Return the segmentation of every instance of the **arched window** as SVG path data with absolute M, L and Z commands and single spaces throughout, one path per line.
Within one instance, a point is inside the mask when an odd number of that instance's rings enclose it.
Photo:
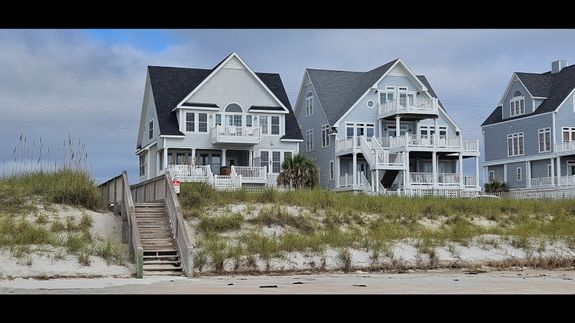
M 235 103 L 231 103 L 226 106 L 225 110 L 225 125 L 228 126 L 236 126 L 241 127 L 242 125 L 242 114 L 243 110 L 242 110 L 241 106 Z
M 232 103 L 225 108 L 225 112 L 243 113 L 241 112 L 243 112 L 242 108 L 238 104 Z
M 522 96 L 521 92 L 519 91 L 515 91 L 513 95 L 513 97 L 517 97 Z

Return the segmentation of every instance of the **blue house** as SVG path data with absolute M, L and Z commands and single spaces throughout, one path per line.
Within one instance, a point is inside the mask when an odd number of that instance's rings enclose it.
M 309 69 L 305 71 L 295 106 L 295 113 L 304 139 L 299 150 L 314 160 L 320 171 L 320 187 L 343 191 L 360 191 L 379 194 L 404 194 L 459 196 L 468 192 L 472 194 L 480 190 L 478 181 L 479 165 L 479 149 L 478 140 L 463 140 L 460 127 L 450 118 L 425 76 L 416 74 L 399 58 L 367 72 Z M 475 173 L 466 176 L 463 171 L 463 159 L 475 158 Z
M 483 164 L 487 180 L 504 181 L 511 190 L 556 190 L 560 188 L 572 188 L 575 184 L 575 66 L 569 66 L 565 60 L 551 62 L 551 71 L 543 73 L 534 73 L 514 72 L 498 105 L 482 125 L 485 144 L 485 160 Z

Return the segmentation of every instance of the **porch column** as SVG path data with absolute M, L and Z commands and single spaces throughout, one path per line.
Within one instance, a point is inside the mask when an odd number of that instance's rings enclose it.
M 507 183 L 508 182 L 507 179 L 507 164 L 503 164 L 503 182 Z
M 194 165 L 195 167 L 196 163 L 196 149 L 194 148 L 192 148 L 192 161 L 190 161 L 192 165 Z
M 476 190 L 480 190 L 481 188 L 479 184 L 479 156 L 476 156 L 475 159 L 475 184 Z
M 340 185 L 340 158 L 338 157 L 336 157 L 335 164 L 335 184 L 335 185 L 337 189 Z
M 376 169 L 375 174 L 375 182 L 374 180 L 375 189 L 376 193 L 379 193 L 379 169 Z
M 436 147 L 438 142 L 438 135 L 439 131 L 438 126 L 438 118 L 434 118 L 434 134 L 432 139 L 433 141 L 433 146 Z
M 489 182 L 488 167 L 489 166 L 484 166 L 484 181 L 485 183 Z
M 248 165 L 251 167 L 253 167 L 253 150 L 250 150 L 249 153 L 248 160 L 249 158 L 248 162 Z
M 432 183 L 433 188 L 436 188 L 437 186 L 437 181 L 438 177 L 437 172 L 437 154 L 434 150 L 432 153 Z
M 164 148 L 163 151 L 163 169 L 166 169 L 168 166 L 168 148 Z
M 354 188 L 357 184 L 357 154 L 355 153 L 351 154 L 353 155 L 352 172 L 353 172 L 352 179 L 352 184 Z M 355 140 L 354 141 L 355 143 Z
M 462 153 L 459 153 L 458 174 L 459 172 L 459 183 L 460 189 L 464 189 L 465 187 L 464 179 L 463 164 L 463 158 Z M 476 173 L 476 178 L 478 178 L 477 175 Z
M 149 147 L 146 151 L 147 164 L 146 168 L 147 174 L 147 179 L 150 179 L 151 177 L 151 160 L 150 151 Z
M 399 137 L 400 135 L 400 121 L 401 117 L 399 116 L 397 116 L 395 117 L 396 121 L 396 137 Z
M 531 161 L 527 161 L 526 166 L 526 187 L 529 188 L 531 187 Z
M 555 182 L 554 184 L 555 172 L 555 168 L 554 170 L 555 163 L 553 158 L 550 159 L 551 167 L 551 186 L 554 186 Z
M 226 155 L 227 149 L 222 149 L 221 166 L 225 166 L 227 165 L 226 160 Z M 271 156 L 270 157 L 271 159 Z
M 156 151 L 156 173 L 161 170 L 162 166 L 160 163 L 160 152 L 158 151 Z
M 409 151 L 406 151 L 402 154 L 404 154 L 404 161 L 406 169 L 403 173 L 404 173 L 404 180 L 403 182 L 404 186 L 404 190 L 408 188 L 409 188 L 410 184 L 409 163 Z
M 561 174 L 561 166 L 560 159 L 559 155 L 556 159 L 557 166 L 556 164 L 557 170 L 557 183 L 556 183 L 558 187 L 561 186 L 560 180 Z

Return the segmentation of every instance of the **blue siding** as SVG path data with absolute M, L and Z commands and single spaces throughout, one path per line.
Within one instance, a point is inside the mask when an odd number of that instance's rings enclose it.
M 575 111 L 574 102 L 574 92 L 572 92 L 567 98 L 564 103 L 560 106 L 556 113 L 556 143 L 562 143 L 562 127 L 575 127 L 575 114 L 574 109 Z
M 524 162 L 520 162 L 516 163 L 509 163 L 507 166 L 507 181 L 506 181 L 508 188 L 512 189 L 513 188 L 522 188 L 526 187 L 526 163 Z M 521 168 L 522 176 L 521 180 L 517 182 L 516 170 L 517 168 Z
M 335 188 L 335 179 L 330 181 L 329 174 L 330 161 L 334 161 L 334 173 L 335 171 L 335 137 L 330 135 L 330 145 L 327 147 L 321 147 L 321 126 L 329 123 L 319 101 L 318 97 L 311 84 L 304 87 L 302 93 L 303 98 L 299 98 L 297 107 L 295 107 L 296 115 L 300 128 L 304 137 L 304 142 L 300 144 L 300 153 L 312 158 L 320 171 L 320 183 L 322 188 Z M 308 92 L 313 92 L 313 116 L 306 117 L 305 98 Z M 310 129 L 314 129 L 314 150 L 311 152 L 306 152 L 306 131 Z
M 532 178 L 546 177 L 548 176 L 547 169 L 547 165 L 551 164 L 551 159 L 543 159 L 541 160 L 536 160 L 531 162 L 531 166 Z
M 489 171 L 493 171 L 494 173 L 494 179 L 498 181 L 505 182 L 504 175 L 504 169 L 503 165 L 495 165 L 493 166 L 489 166 L 488 168 L 488 172 L 487 176 L 489 176 Z M 489 177 L 485 178 L 486 182 L 487 182 Z
M 543 114 L 533 117 L 525 118 L 503 123 L 491 125 L 484 127 L 485 157 L 485 161 L 498 160 L 508 158 L 507 153 L 507 135 L 520 132 L 524 132 L 524 156 L 534 155 L 532 156 L 540 155 L 538 148 L 538 129 L 548 127 L 552 127 L 552 118 L 551 114 Z
M 510 118 L 510 100 L 514 97 L 514 93 L 517 91 L 521 92 L 525 99 L 525 113 L 527 114 L 533 112 L 533 103 L 532 98 L 529 94 L 527 90 L 519 80 L 515 80 L 510 88 L 510 89 L 506 95 L 503 99 L 502 106 L 503 107 L 502 111 L 502 115 L 503 119 Z

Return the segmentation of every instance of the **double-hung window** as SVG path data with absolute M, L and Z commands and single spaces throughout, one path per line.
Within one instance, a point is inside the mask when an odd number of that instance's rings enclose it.
M 327 125 L 323 125 L 321 128 L 322 147 L 329 147 L 330 145 L 330 141 L 329 132 L 330 128 L 329 124 L 325 124 Z
M 306 152 L 310 152 L 313 151 L 313 147 L 314 133 L 313 129 L 308 129 L 310 130 L 306 130 Z
M 153 120 L 150 120 L 149 123 L 149 130 L 148 128 L 149 134 L 149 139 L 150 141 L 153 137 Z
M 305 104 L 306 110 L 306 117 L 312 116 L 313 114 L 313 96 L 312 92 L 308 92 L 306 96 Z
M 510 101 L 510 116 L 521 115 L 525 113 L 525 100 L 523 96 L 519 96 L 512 98 Z
M 186 112 L 186 131 L 189 132 L 194 132 L 195 130 L 195 113 L 188 112 L 187 114 Z
M 551 151 L 551 132 L 550 128 L 544 128 L 538 130 L 539 150 L 540 153 L 544 152 L 548 152 Z
M 261 129 L 261 133 L 264 134 L 268 134 L 268 116 L 260 116 L 259 119 L 259 124 Z
M 562 140 L 565 144 L 565 142 L 575 141 L 575 127 L 563 127 L 562 130 Z
M 280 133 L 280 121 L 279 123 L 280 117 L 278 116 L 271 116 L 271 134 L 274 135 L 279 135 Z
M 507 147 L 508 157 L 516 156 L 520 156 L 524 154 L 524 134 L 525 133 L 521 132 L 520 133 L 516 133 L 507 135 Z

